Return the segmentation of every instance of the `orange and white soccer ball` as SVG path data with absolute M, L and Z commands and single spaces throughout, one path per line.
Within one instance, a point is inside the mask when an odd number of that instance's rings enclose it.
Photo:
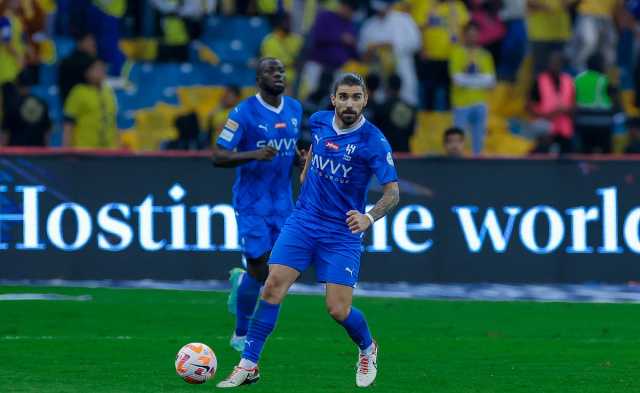
M 211 348 L 204 344 L 200 343 L 191 343 L 182 347 L 176 356 L 175 366 L 177 374 L 185 381 L 191 384 L 202 384 L 214 376 L 217 368 L 217 359 L 215 354 Z

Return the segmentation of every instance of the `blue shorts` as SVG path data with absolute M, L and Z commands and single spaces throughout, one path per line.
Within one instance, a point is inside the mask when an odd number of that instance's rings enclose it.
M 361 236 L 355 236 L 343 229 L 338 230 L 330 229 L 325 226 L 314 223 L 314 219 L 304 218 L 299 214 L 294 213 L 287 220 L 274 246 L 268 264 L 277 264 L 287 266 L 303 273 L 311 264 L 315 266 L 317 282 L 337 284 L 351 287 L 355 287 L 358 281 L 362 248 Z
M 244 257 L 247 259 L 256 259 L 272 250 L 275 243 L 286 220 L 286 216 L 269 216 L 247 215 L 237 213 L 236 217 L 238 224 L 238 230 Z

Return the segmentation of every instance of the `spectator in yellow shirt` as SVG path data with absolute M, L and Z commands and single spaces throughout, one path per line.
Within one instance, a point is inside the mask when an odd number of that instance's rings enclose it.
M 12 0 L 2 4 L 0 1 L 0 85 L 9 82 L 14 82 L 23 67 L 25 48 L 25 44 L 23 40 L 23 26 L 17 14 L 19 6 L 19 1 Z
M 116 118 L 117 104 L 115 96 L 111 88 L 106 82 L 106 66 L 101 60 L 95 59 L 85 71 L 85 82 L 73 87 L 64 105 L 64 114 L 65 118 L 63 142 L 64 146 L 79 148 L 106 149 L 114 149 L 120 147 L 118 131 L 116 125 Z
M 537 75 L 544 71 L 550 59 L 551 54 L 557 51 L 562 51 L 569 40 L 571 36 L 571 18 L 569 12 L 569 6 L 577 0 L 528 0 L 527 4 L 528 8 L 527 23 L 528 21 L 528 31 L 531 48 L 531 53 L 534 64 L 534 73 Z
M 265 37 L 261 46 L 261 57 L 273 57 L 281 60 L 286 69 L 287 78 L 290 80 L 289 86 L 292 86 L 296 78 L 296 65 L 303 43 L 302 37 L 298 34 L 291 32 L 290 21 L 289 15 L 285 14 L 277 19 L 277 23 L 273 32 Z
M 623 9 L 623 0 L 581 0 L 578 7 L 578 14 L 570 49 L 572 64 L 576 71 L 581 72 L 586 70 L 587 62 L 593 55 L 599 54 L 603 56 L 606 70 L 610 69 L 616 63 L 617 32 L 614 19 L 614 15 Z
M 449 105 L 450 87 L 450 77 L 448 71 L 448 63 L 452 46 L 460 42 L 461 34 L 464 26 L 469 22 L 470 18 L 467 8 L 461 0 L 432 0 L 424 2 L 429 4 L 414 5 L 414 10 L 422 10 L 422 15 L 413 14 L 422 32 L 422 49 L 419 60 L 418 73 L 421 79 L 424 104 L 425 109 L 430 110 L 436 109 L 436 96 L 440 90 L 445 92 L 445 101 L 443 109 L 447 110 Z
M 487 100 L 488 91 L 495 85 L 496 80 L 494 63 L 491 54 L 478 45 L 478 27 L 472 22 L 465 27 L 464 34 L 464 45 L 458 45 L 452 51 L 449 66 L 449 72 L 453 79 L 452 102 L 454 109 L 454 125 L 472 134 L 472 149 L 474 154 L 480 154 L 483 149 L 488 115 Z

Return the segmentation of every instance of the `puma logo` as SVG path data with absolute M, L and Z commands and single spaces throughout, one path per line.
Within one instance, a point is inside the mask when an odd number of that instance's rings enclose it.
M 351 269 L 347 267 L 346 269 L 345 267 L 345 271 L 346 271 L 351 275 L 349 276 L 353 276 L 353 272 L 352 269 Z

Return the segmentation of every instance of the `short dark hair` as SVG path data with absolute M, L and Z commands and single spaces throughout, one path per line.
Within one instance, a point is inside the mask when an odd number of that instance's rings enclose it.
M 592 70 L 603 73 L 605 70 L 605 62 L 603 56 L 597 53 L 593 55 L 587 60 L 587 69 Z
M 451 127 L 446 130 L 443 137 L 443 141 L 446 142 L 449 137 L 455 135 L 457 135 L 461 136 L 464 140 L 465 136 L 465 135 L 464 131 L 460 128 L 456 127 Z
M 379 75 L 375 73 L 369 73 L 365 78 L 365 82 L 368 89 L 372 92 L 376 91 L 380 86 L 381 84 L 381 80 Z
M 395 74 L 391 74 L 393 75 L 390 75 L 387 81 L 387 86 L 389 90 L 399 92 L 402 86 L 402 80 L 399 75 Z
M 82 29 L 74 32 L 72 34 L 73 37 L 76 42 L 80 42 L 87 38 L 91 37 L 95 39 L 95 36 L 90 30 L 86 29 Z
M 359 6 L 359 1 L 357 0 L 340 0 L 339 3 L 340 4 L 348 7 L 352 10 L 357 10 Z
M 264 64 L 265 63 L 269 61 L 277 61 L 282 63 L 283 62 L 279 59 L 274 57 L 263 57 L 259 59 L 256 65 L 256 72 L 257 76 L 261 71 Z
M 242 95 L 241 94 L 241 90 L 239 86 L 237 85 L 231 84 L 233 85 L 228 85 L 224 88 L 227 88 L 225 89 L 232 92 L 238 96 Z
M 365 81 L 361 76 L 355 73 L 346 73 L 341 75 L 340 75 L 333 85 L 332 93 L 334 97 L 337 92 L 338 87 L 343 85 L 350 86 L 361 86 L 365 94 L 367 90 Z

